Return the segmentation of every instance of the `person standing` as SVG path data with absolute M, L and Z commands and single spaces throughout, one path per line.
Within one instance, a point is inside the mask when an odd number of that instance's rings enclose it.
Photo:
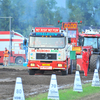
M 3 67 L 4 65 L 7 66 L 8 65 L 8 61 L 9 55 L 10 54 L 9 50 L 7 50 L 6 46 L 5 49 L 3 53 L 4 54 L 3 63 Z
M 87 54 L 87 49 L 83 49 L 82 59 L 82 63 L 84 72 L 84 76 L 86 76 L 87 78 L 88 68 L 89 62 L 88 64 L 89 60 L 88 53 Z

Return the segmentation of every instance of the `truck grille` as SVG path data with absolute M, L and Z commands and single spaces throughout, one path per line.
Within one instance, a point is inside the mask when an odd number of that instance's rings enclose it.
M 37 53 L 36 55 L 36 59 L 39 59 L 44 60 L 42 59 L 47 60 L 56 60 L 57 59 L 57 55 L 55 53 L 51 54 L 53 53 L 46 53 L 48 54 L 44 53 Z

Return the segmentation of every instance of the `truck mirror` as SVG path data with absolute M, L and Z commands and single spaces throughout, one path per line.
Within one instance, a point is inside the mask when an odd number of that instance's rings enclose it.
M 27 45 L 27 39 L 24 39 L 24 40 L 23 44 L 26 45 Z
M 71 38 L 68 38 L 68 43 L 71 43 Z

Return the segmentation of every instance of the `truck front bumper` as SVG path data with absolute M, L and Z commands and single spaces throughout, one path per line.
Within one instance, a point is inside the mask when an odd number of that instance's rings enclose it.
M 48 60 L 48 62 L 40 61 L 28 61 L 28 69 L 33 69 L 46 70 L 66 70 L 67 68 L 67 62 L 65 61 L 53 61 L 49 62 Z

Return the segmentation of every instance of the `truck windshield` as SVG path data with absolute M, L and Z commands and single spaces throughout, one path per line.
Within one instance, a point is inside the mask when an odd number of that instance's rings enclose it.
M 68 38 L 76 38 L 76 30 L 68 30 Z
M 65 46 L 65 38 L 63 37 L 55 37 L 57 38 L 53 37 L 30 37 L 29 44 L 30 47 L 36 47 L 34 48 L 41 47 L 46 48 L 44 47 L 49 48 L 64 48 Z
M 98 44 L 97 39 L 98 38 L 91 38 L 87 37 L 89 38 L 85 37 L 84 40 L 84 46 L 90 46 L 90 45 L 94 47 L 92 48 L 97 48 L 97 42 Z

